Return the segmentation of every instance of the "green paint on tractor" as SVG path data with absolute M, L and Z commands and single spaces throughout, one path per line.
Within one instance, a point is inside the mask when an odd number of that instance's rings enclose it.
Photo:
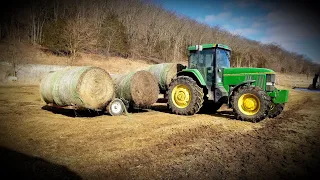
M 206 81 L 204 79 L 202 75 L 199 71 L 200 70 L 194 69 L 183 69 L 182 71 L 178 73 L 178 76 L 181 75 L 193 76 L 197 79 L 200 84 L 204 86 L 206 85 Z
M 202 107 L 209 106 L 206 104 L 211 104 L 211 107 L 207 107 L 213 111 L 217 110 L 222 104 L 228 104 L 230 108 L 234 109 L 236 118 L 249 121 L 256 122 L 263 119 L 267 116 L 272 117 L 279 115 L 282 111 L 285 103 L 288 102 L 288 90 L 278 90 L 275 86 L 275 78 L 276 74 L 273 70 L 265 68 L 251 68 L 247 67 L 239 68 L 231 68 L 230 64 L 231 48 L 222 44 L 204 44 L 202 45 L 196 45 L 188 47 L 189 54 L 188 67 L 179 72 L 169 88 L 168 97 L 168 103 L 173 112 L 177 114 L 191 115 L 199 111 Z M 183 106 L 175 107 L 177 103 L 183 104 Z

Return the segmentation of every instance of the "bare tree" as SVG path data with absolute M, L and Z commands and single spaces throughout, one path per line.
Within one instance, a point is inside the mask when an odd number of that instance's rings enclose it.
M 80 51 L 99 53 L 103 52 L 109 56 L 114 55 L 121 55 L 125 54 L 132 58 L 140 58 L 152 60 L 158 62 L 174 62 L 186 59 L 186 50 L 188 45 L 212 43 L 220 43 L 225 44 L 231 47 L 233 51 L 231 61 L 231 66 L 241 67 L 245 66 L 254 67 L 268 67 L 276 71 L 305 73 L 312 70 L 315 64 L 310 63 L 310 58 L 299 54 L 287 51 L 277 44 L 263 44 L 256 41 L 250 40 L 240 35 L 233 34 L 220 27 L 211 27 L 207 25 L 166 10 L 159 6 L 152 4 L 152 1 L 132 0 L 95 0 L 91 1 L 81 0 L 55 0 L 51 2 L 47 0 L 42 0 L 38 1 L 30 1 L 22 9 L 17 8 L 11 12 L 7 12 L 9 18 L 4 19 L 0 25 L 0 40 L 9 39 L 14 39 L 18 41 L 28 40 L 31 44 L 41 44 L 50 46 L 50 44 L 57 44 L 58 50 L 69 51 L 74 55 Z

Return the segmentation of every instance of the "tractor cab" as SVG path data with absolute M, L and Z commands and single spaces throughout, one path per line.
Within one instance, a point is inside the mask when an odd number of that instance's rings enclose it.
M 227 101 L 228 93 L 223 86 L 223 72 L 225 68 L 230 68 L 230 62 L 231 50 L 228 46 L 221 44 L 205 44 L 201 45 L 197 45 L 188 47 L 189 55 L 188 65 L 188 69 L 183 71 L 189 71 L 187 70 L 194 71 L 193 74 L 200 74 L 197 76 L 204 79 L 200 82 L 204 86 L 205 94 L 206 94 L 205 99 L 208 100 L 213 101 L 220 104 L 223 102 Z
M 222 82 L 222 72 L 224 68 L 230 68 L 230 57 L 231 49 L 227 46 L 220 44 L 206 44 L 202 45 L 191 46 L 188 48 L 189 52 L 189 61 L 188 68 L 191 69 L 197 69 L 201 74 L 205 81 L 207 86 L 212 86 L 216 83 Z

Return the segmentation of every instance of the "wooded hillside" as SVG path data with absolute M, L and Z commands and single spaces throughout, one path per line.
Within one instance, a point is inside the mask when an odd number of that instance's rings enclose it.
M 222 43 L 231 47 L 233 51 L 232 55 L 231 64 L 234 67 L 265 67 L 270 68 L 278 72 L 310 73 L 315 72 L 319 65 L 312 63 L 308 57 L 294 52 L 287 51 L 277 44 L 263 44 L 229 32 L 218 27 L 210 27 L 189 18 L 177 15 L 149 2 L 138 0 L 67 0 L 45 0 L 33 1 L 29 0 L 18 3 L 11 7 L 7 7 L 2 13 L 0 28 L 0 40 L 8 42 L 19 41 L 27 41 L 33 44 L 39 44 L 47 47 L 54 52 L 58 54 L 74 56 L 79 52 L 84 52 L 102 54 L 109 56 L 117 56 L 151 60 L 155 62 L 174 62 L 183 60 L 187 60 L 187 46 L 190 45 L 210 43 Z

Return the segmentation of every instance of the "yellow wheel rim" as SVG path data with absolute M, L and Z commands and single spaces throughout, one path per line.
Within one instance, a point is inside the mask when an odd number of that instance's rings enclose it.
M 246 115 L 255 115 L 260 109 L 260 101 L 258 97 L 253 94 L 247 93 L 248 94 L 243 94 L 240 98 L 239 97 L 238 106 L 241 112 Z
M 171 97 L 174 105 L 179 108 L 185 108 L 190 104 L 191 98 L 191 93 L 189 87 L 185 85 L 177 85 L 172 91 Z

